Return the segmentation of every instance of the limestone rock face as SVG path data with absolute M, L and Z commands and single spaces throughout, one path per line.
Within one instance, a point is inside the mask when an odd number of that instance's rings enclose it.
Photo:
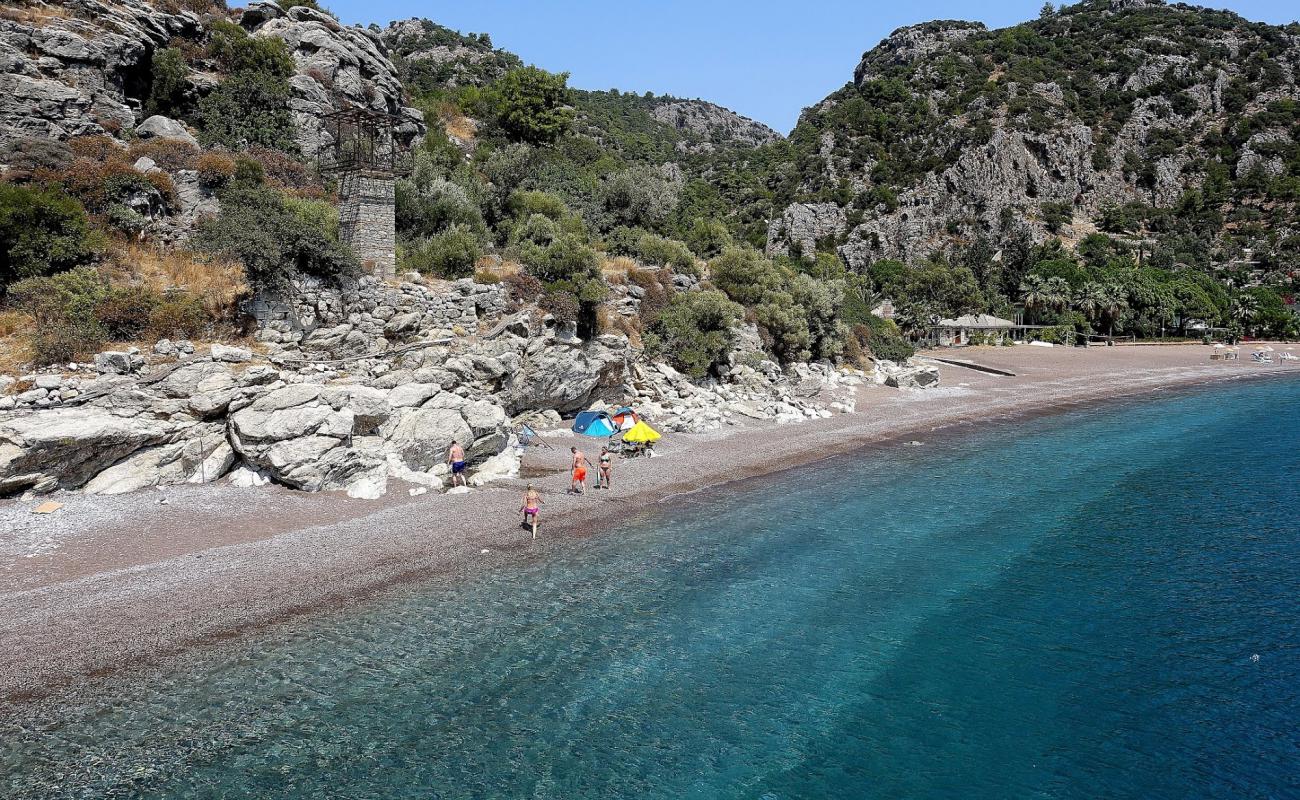
M 696 100 L 672 100 L 655 105 L 650 111 L 650 115 L 657 121 L 681 131 L 688 131 L 708 141 L 747 146 L 757 146 L 774 142 L 782 138 L 780 134 L 761 123 L 714 104 Z
M 201 20 L 190 11 L 166 12 L 140 0 L 116 0 L 110 3 L 97 0 L 59 0 L 31 8 L 31 13 L 0 17 L 0 144 L 22 137 L 61 139 L 83 134 L 113 134 L 135 128 L 135 112 L 130 99 L 147 91 L 148 62 L 154 49 L 166 46 L 174 37 L 195 38 L 201 29 Z
M 1034 244 L 1059 236 L 1068 246 L 1097 231 L 1107 209 L 1144 206 L 1172 210 L 1223 164 L 1234 181 L 1257 172 L 1260 183 L 1289 174 L 1283 154 L 1294 148 L 1294 132 L 1283 127 L 1251 130 L 1249 141 L 1234 144 L 1226 164 L 1216 137 L 1246 118 L 1259 121 L 1276 102 L 1300 96 L 1300 40 L 1292 32 L 1185 5 L 1149 0 L 1114 0 L 1108 3 L 1075 4 L 1023 26 L 1035 35 L 1090 54 L 1091 60 L 1047 59 L 1042 70 L 1026 70 L 1033 59 L 1005 51 L 1001 34 L 978 23 L 938 21 L 899 29 L 864 55 L 850 84 L 805 111 L 791 141 L 800 142 L 800 160 L 784 165 L 797 173 L 796 198 L 833 197 L 835 201 L 775 208 L 768 229 L 768 251 L 779 254 L 808 250 L 809 241 L 836 250 L 855 271 L 883 258 L 916 264 L 936 252 L 952 253 L 981 239 L 997 247 L 1010 241 Z M 1264 46 L 1275 41 L 1277 69 L 1264 81 L 1239 56 Z M 870 113 L 883 112 L 890 131 L 907 130 L 905 137 L 875 128 Z
M 797 245 L 798 252 L 808 255 L 815 253 L 817 241 L 826 237 L 833 237 L 843 233 L 847 226 L 845 211 L 833 203 L 812 203 L 808 204 L 793 204 L 784 210 L 780 220 L 769 228 L 767 251 L 770 255 L 790 255 L 792 246 Z
M 99 408 L 66 408 L 25 415 L 7 415 L 0 423 L 0 496 L 35 487 L 76 489 L 123 458 L 145 447 L 167 443 L 176 427 L 158 420 L 121 417 Z
M 331 147 L 333 142 L 322 121 L 324 115 L 343 108 L 362 107 L 399 117 L 398 139 L 406 143 L 423 134 L 425 127 L 421 112 L 402 104 L 403 91 L 395 66 L 389 58 L 387 48 L 378 33 L 356 26 L 344 26 L 329 16 L 303 6 L 296 6 L 283 13 L 271 3 L 252 4 L 240 19 L 241 25 L 253 35 L 279 38 L 285 42 L 297 65 L 297 74 L 290 80 L 292 94 L 289 105 L 297 127 L 299 148 L 306 157 L 313 158 Z

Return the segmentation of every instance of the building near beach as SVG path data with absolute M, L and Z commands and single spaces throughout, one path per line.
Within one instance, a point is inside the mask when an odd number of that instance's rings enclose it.
M 987 314 L 962 315 L 954 319 L 943 319 L 931 330 L 932 338 L 939 346 L 961 346 L 973 344 L 1000 344 L 1023 336 L 1025 331 L 1036 330 L 1042 327 L 1023 325 Z

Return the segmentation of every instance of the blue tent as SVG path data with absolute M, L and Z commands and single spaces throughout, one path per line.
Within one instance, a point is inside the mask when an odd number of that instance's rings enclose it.
M 605 411 L 588 411 L 578 414 L 572 427 L 573 431 L 583 435 L 599 438 L 603 438 L 611 436 L 618 430 L 618 426 Z

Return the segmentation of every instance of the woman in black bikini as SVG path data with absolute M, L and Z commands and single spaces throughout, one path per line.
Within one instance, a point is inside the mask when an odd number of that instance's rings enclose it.
M 610 489 L 610 481 L 612 462 L 612 457 L 607 448 L 602 448 L 599 459 L 599 473 L 598 482 L 596 488 L 601 488 Z

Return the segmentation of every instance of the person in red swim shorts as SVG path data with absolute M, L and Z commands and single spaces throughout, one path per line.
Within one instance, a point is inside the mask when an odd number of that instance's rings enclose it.
M 576 446 L 571 448 L 571 453 L 573 457 L 572 464 L 572 475 L 571 492 L 579 494 L 585 494 L 585 482 L 587 474 L 587 467 L 594 466 L 585 455 Z

